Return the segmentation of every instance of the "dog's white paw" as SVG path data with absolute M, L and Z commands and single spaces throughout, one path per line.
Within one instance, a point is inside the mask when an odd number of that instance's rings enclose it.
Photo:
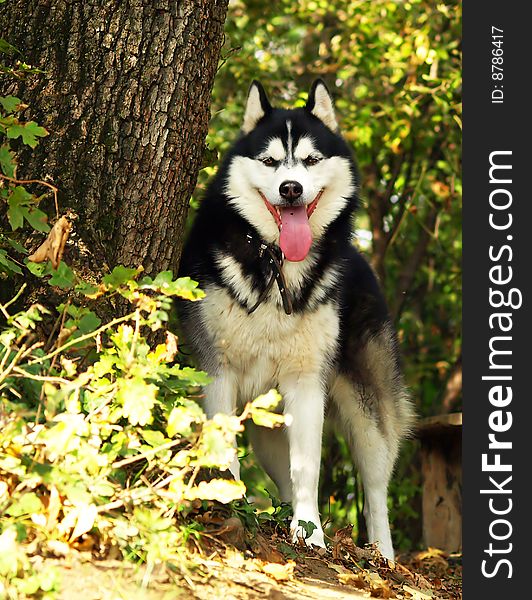
M 390 541 L 390 543 L 385 543 L 377 542 L 377 546 L 384 557 L 392 561 L 395 561 L 394 549 L 393 548 Z
M 309 536 L 308 533 L 308 527 L 306 528 L 302 525 L 299 524 L 300 519 L 293 518 L 291 525 L 292 541 L 297 544 L 302 539 L 307 546 L 317 546 L 322 548 L 326 547 L 324 539 L 324 533 L 318 520 L 317 524 L 314 520 L 310 521 L 304 521 L 307 523 L 313 523 L 316 527 Z

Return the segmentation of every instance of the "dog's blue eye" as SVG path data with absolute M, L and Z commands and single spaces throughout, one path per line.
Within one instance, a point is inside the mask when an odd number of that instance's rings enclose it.
M 267 157 L 262 159 L 262 163 L 267 166 L 275 166 L 276 162 L 272 157 Z
M 314 156 L 309 156 L 303 160 L 303 163 L 307 166 L 312 166 L 316 164 L 320 161 L 320 159 Z

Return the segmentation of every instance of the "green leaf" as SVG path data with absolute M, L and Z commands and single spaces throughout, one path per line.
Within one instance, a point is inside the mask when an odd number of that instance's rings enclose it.
M 141 434 L 143 438 L 151 447 L 155 448 L 164 444 L 167 440 L 164 435 L 161 431 L 149 430 L 142 430 Z
M 28 254 L 28 252 L 25 247 L 15 240 L 8 237 L 7 236 L 7 241 L 12 248 L 16 251 L 23 254 Z
M 132 425 L 146 425 L 152 421 L 152 410 L 155 404 L 158 390 L 157 386 L 147 383 L 139 377 L 131 379 L 122 379 L 118 381 L 118 391 L 116 397 L 117 401 L 122 405 L 124 417 L 127 418 Z
M 10 44 L 5 40 L 2 38 L 0 38 L 0 52 L 8 55 L 12 55 L 16 53 L 20 54 L 20 51 L 15 47 Z M 2 0 L 2 2 L 4 1 L 6 0 Z
M 0 147 L 0 167 L 4 175 L 8 177 L 14 178 L 17 164 L 15 158 L 15 153 L 11 151 L 9 145 L 5 144 Z
M 303 528 L 305 535 L 305 539 L 308 539 L 317 528 L 317 526 L 312 522 L 308 521 L 298 520 L 298 525 Z
M 0 248 L 0 270 L 4 269 L 18 274 L 22 274 L 22 270 L 20 268 L 16 263 L 11 260 L 6 251 Z
M 98 286 L 93 285 L 86 282 L 81 282 L 75 286 L 75 291 L 89 297 L 93 297 L 97 296 L 100 290 Z
M 97 379 L 101 379 L 105 375 L 113 373 L 117 362 L 117 357 L 113 355 L 107 354 L 102 354 L 99 360 L 94 364 L 92 368 Z
M 251 408 L 253 409 L 257 408 L 267 410 L 272 410 L 278 406 L 282 399 L 281 395 L 275 390 L 271 389 L 265 394 L 258 396 L 251 404 Z
M 49 133 L 44 128 L 39 126 L 36 122 L 32 121 L 25 123 L 19 123 L 7 127 L 7 137 L 10 139 L 22 138 L 23 143 L 34 149 L 38 143 L 37 137 L 46 137 Z
M 234 438 L 229 433 L 228 428 L 223 428 L 213 421 L 207 421 L 204 425 L 198 449 L 197 460 L 201 466 L 212 467 L 228 468 L 235 456 L 235 449 L 233 443 Z
M 121 265 L 117 265 L 111 273 L 103 277 L 103 283 L 113 288 L 119 287 L 125 284 L 130 280 L 135 278 L 141 271 L 138 269 L 127 268 Z
M 205 372 L 194 369 L 195 368 L 187 367 L 181 368 L 181 365 L 175 365 L 168 368 L 167 371 L 168 375 L 174 376 L 178 378 L 182 384 L 186 384 L 192 386 L 204 386 L 211 382 L 211 378 Z
M 8 209 L 7 213 L 9 222 L 12 229 L 14 231 L 22 227 L 24 219 L 24 215 L 22 207 L 18 206 L 13 206 Z
M 38 513 L 42 511 L 43 505 L 38 496 L 33 491 L 22 495 L 20 499 L 12 503 L 6 511 L 7 514 L 16 517 L 28 514 Z
M 252 412 L 251 417 L 254 423 L 259 426 L 270 428 L 274 428 L 275 426 L 283 424 L 285 421 L 285 417 L 271 412 L 259 409 Z
M 25 264 L 29 271 L 34 275 L 38 277 L 42 277 L 50 273 L 50 267 L 51 267 L 49 262 L 45 263 L 34 263 L 26 259 Z
M 8 208 L 7 213 L 9 222 L 13 231 L 21 227 L 22 227 L 24 218 L 24 207 L 31 201 L 33 197 L 24 187 L 19 185 L 14 188 L 8 199 Z
M 208 482 L 203 481 L 186 492 L 187 499 L 216 500 L 224 504 L 242 498 L 246 491 L 246 487 L 242 481 L 238 481 L 221 479 L 214 479 Z
M 78 326 L 79 331 L 83 334 L 89 333 L 95 330 L 100 326 L 102 321 L 96 314 L 89 310 L 79 321 Z
M 42 211 L 35 207 L 36 197 L 30 193 L 22 186 L 18 185 L 12 191 L 8 199 L 8 219 L 13 230 L 22 227 L 24 219 L 37 231 L 47 232 L 51 229 L 47 223 L 47 215 Z
M 24 217 L 33 228 L 38 231 L 45 232 L 50 232 L 50 227 L 47 223 L 48 218 L 46 214 L 38 208 L 33 207 L 27 208 L 25 207 L 21 209 L 23 213 Z
M 268 393 L 260 396 L 251 403 L 250 408 L 252 421 L 257 425 L 270 428 L 274 427 L 285 422 L 285 416 L 271 411 L 276 408 L 281 400 L 280 394 L 274 390 L 270 390 Z
M 109 483 L 104 481 L 102 482 L 97 482 L 91 486 L 91 491 L 95 496 L 109 497 L 113 496 L 115 490 L 113 486 Z
M 290 559 L 297 559 L 298 555 L 291 546 L 284 542 L 280 542 L 277 546 L 277 550 L 278 550 L 283 554 L 285 558 Z
M 3 107 L 7 113 L 11 113 L 16 112 L 17 108 L 21 103 L 20 99 L 13 96 L 7 96 L 5 97 L 0 97 L 0 103 Z
M 158 274 L 154 280 L 150 277 L 144 277 L 140 283 L 141 287 L 145 289 L 151 289 L 168 296 L 179 296 L 191 300 L 196 300 L 204 297 L 205 293 L 198 289 L 198 283 L 194 281 L 189 277 L 183 277 L 173 281 L 173 275 L 171 271 L 163 271 Z
M 17 584 L 18 589 L 23 593 L 25 597 L 29 597 L 33 596 L 37 593 L 40 588 L 39 579 L 37 575 L 32 575 L 21 580 L 18 580 Z
M 51 286 L 56 286 L 62 289 L 67 289 L 72 288 L 76 280 L 76 276 L 70 267 L 63 262 L 62 261 L 59 265 L 57 270 L 52 270 L 52 276 L 48 282 Z
M 191 425 L 194 423 L 201 423 L 206 419 L 202 409 L 195 402 L 188 400 L 182 400 L 186 403 L 185 406 L 177 406 L 173 408 L 168 417 L 167 434 L 172 439 L 177 433 L 185 436 L 190 434 L 192 430 Z

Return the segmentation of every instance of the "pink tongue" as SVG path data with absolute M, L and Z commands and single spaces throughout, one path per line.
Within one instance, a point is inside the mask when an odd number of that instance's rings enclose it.
M 282 224 L 279 244 L 287 260 L 295 262 L 302 261 L 307 255 L 310 249 L 312 242 L 312 237 L 307 212 L 306 206 L 299 206 L 297 207 L 290 207 L 280 208 L 280 216 Z

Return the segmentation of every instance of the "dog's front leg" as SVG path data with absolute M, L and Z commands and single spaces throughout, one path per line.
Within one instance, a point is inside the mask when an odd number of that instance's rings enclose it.
M 291 525 L 293 540 L 305 539 L 307 544 L 312 544 L 323 547 L 325 546 L 318 508 L 318 487 L 321 456 L 322 432 L 323 428 L 325 396 L 321 383 L 313 377 L 291 376 L 281 381 L 280 389 L 285 403 L 285 415 L 290 415 L 292 420 L 287 429 L 289 443 L 290 471 L 292 486 L 293 519 Z M 304 528 L 298 521 L 311 522 L 316 527 L 309 537 Z
M 235 374 L 228 369 L 220 369 L 213 378 L 212 382 L 205 388 L 204 410 L 208 418 L 212 419 L 214 415 L 220 413 L 230 415 L 234 415 L 236 412 L 237 387 Z M 234 441 L 235 455 L 229 468 L 235 480 L 240 480 L 240 464 L 238 458 L 236 436 Z

